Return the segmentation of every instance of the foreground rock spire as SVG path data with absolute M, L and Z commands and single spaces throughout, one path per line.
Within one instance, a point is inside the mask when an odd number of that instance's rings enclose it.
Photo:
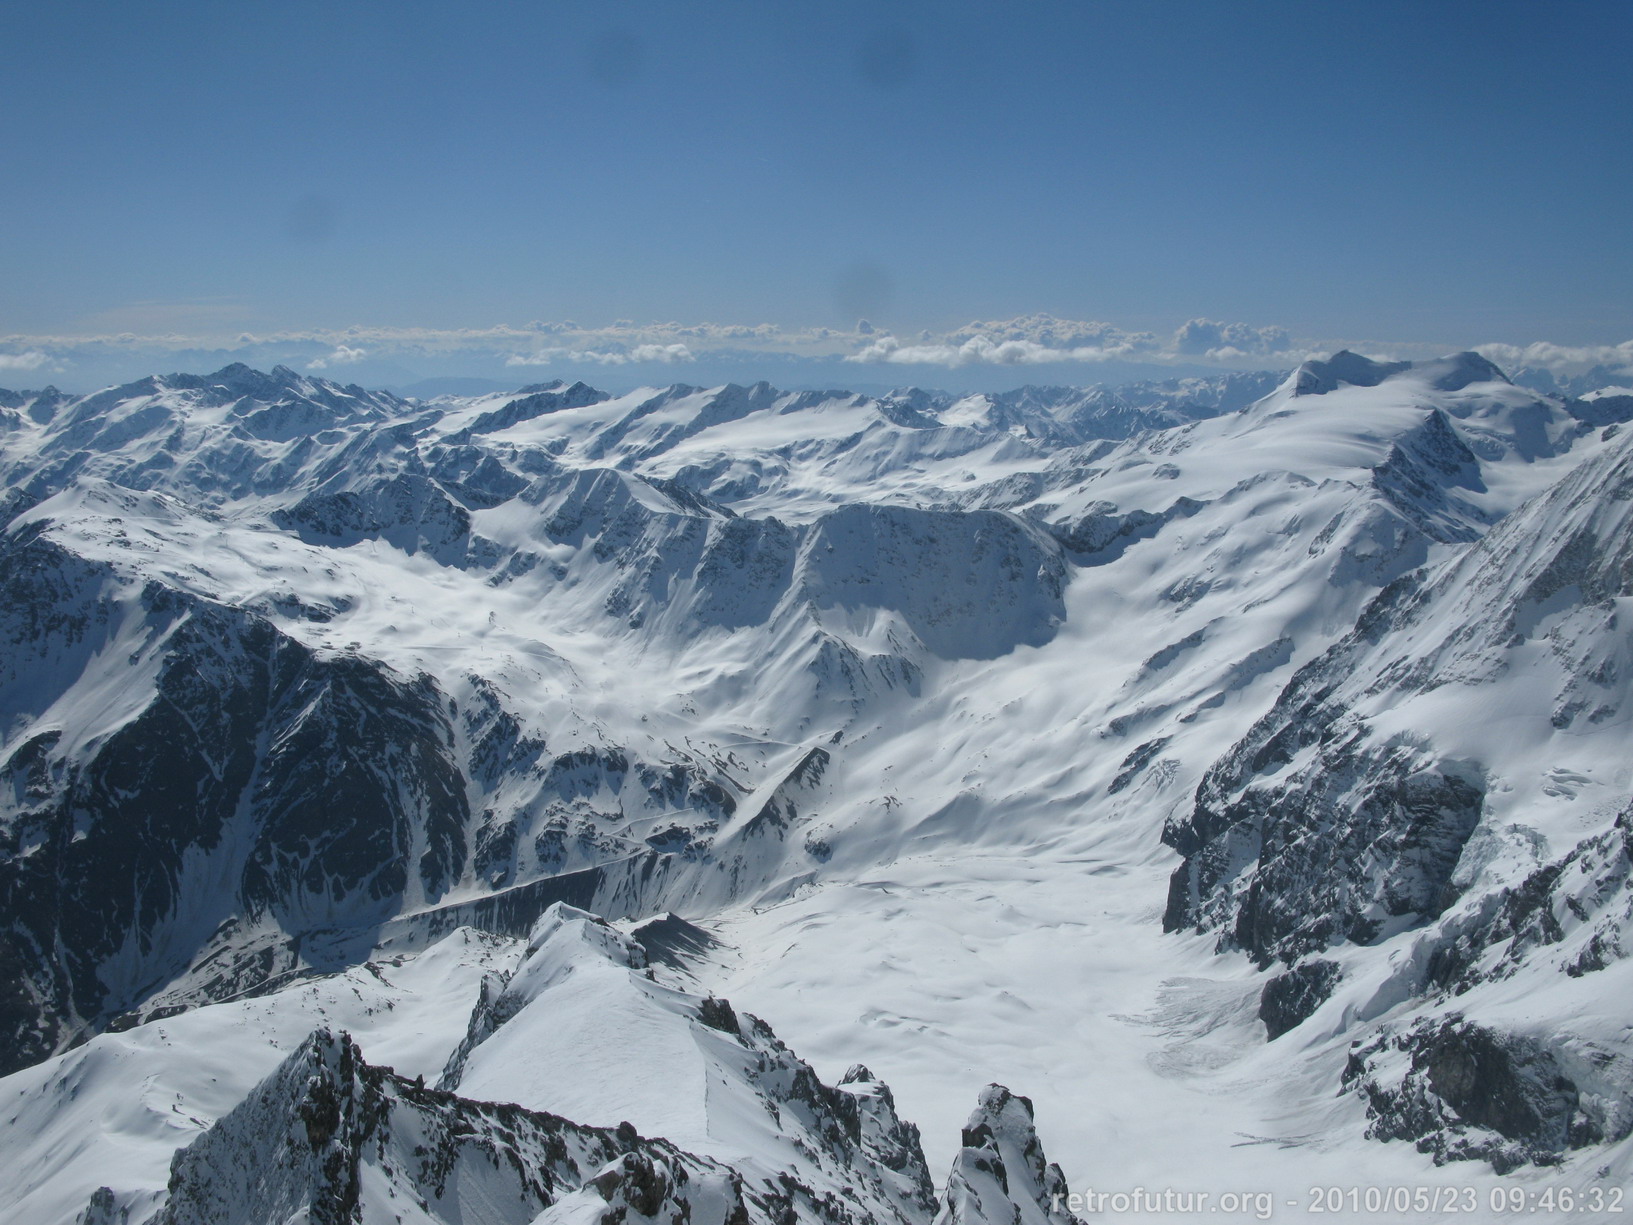
M 955 1159 L 948 1180 L 945 1203 L 935 1225 L 1081 1225 L 1080 1219 L 1064 1208 L 1068 1186 L 1059 1166 L 1047 1162 L 1036 1132 L 1032 1102 L 1001 1085 L 991 1084 L 982 1091 L 978 1105 L 963 1130 L 961 1151 Z

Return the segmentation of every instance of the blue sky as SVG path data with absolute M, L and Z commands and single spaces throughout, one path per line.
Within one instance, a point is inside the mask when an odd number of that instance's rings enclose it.
M 1589 361 L 1633 338 L 1633 73 L 1633 4 L 1251 2 L 1239 0 L 1037 3 L 467 3 L 62 3 L 6 6 L 0 138 L 0 383 L 86 381 L 235 354 L 381 382 L 428 375 L 745 377 L 861 383 L 1093 381 L 1124 369 L 1270 363 L 1341 343 L 1402 354 L 1486 344 Z M 1196 318 L 1222 325 L 1211 345 L 1175 330 Z

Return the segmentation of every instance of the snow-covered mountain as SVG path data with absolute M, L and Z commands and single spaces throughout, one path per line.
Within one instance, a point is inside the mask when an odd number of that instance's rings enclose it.
M 961 397 L 674 386 L 613 396 L 576 383 L 422 403 L 274 369 L 156 378 L 86 396 L 0 392 L 0 1083 L 1 1221 L 578 1220 L 1069 1221 L 1066 1188 L 1254 1189 L 1306 1211 L 1311 1186 L 1455 1184 L 1485 1202 L 1491 1188 L 1626 1179 L 1633 1142 L 1633 1052 L 1622 1016 L 1632 911 L 1627 740 L 1633 397 L 1527 389 L 1473 353 L 1415 366 L 1341 353 L 1286 375 Z

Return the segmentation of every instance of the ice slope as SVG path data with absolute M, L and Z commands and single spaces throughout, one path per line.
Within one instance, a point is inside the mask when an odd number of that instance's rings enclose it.
M 1197 788 L 1310 664 L 1347 639 L 1375 595 L 1423 567 L 1455 566 L 1520 504 L 1615 451 L 1619 409 L 1519 389 L 1471 354 L 1409 369 L 1341 355 L 1303 368 L 1245 407 L 1232 388 L 1179 388 L 1119 401 L 1057 390 L 969 400 L 680 388 L 613 398 L 576 386 L 420 406 L 275 371 L 154 380 L 78 402 L 36 396 L 0 441 L 8 487 L 10 619 L 6 738 L 5 881 L 83 883 L 117 872 L 130 814 L 173 812 L 150 775 L 128 786 L 110 753 L 146 719 L 152 743 L 203 744 L 198 728 L 229 729 L 172 783 L 219 790 L 226 836 L 191 841 L 150 820 L 139 846 L 156 859 L 146 911 L 105 913 L 73 950 L 88 1003 L 62 1006 L 41 937 L 9 934 L 7 970 L 47 1029 L 32 1057 L 116 1021 L 142 1034 L 164 1013 L 244 990 L 294 994 L 383 945 L 411 955 L 462 923 L 520 937 L 553 901 L 629 918 L 673 909 L 710 923 L 723 944 L 690 968 L 694 983 L 762 1014 L 832 1078 L 859 1056 L 894 1085 L 905 1116 L 925 1122 L 931 1169 L 947 1170 L 958 1150 L 951 1125 L 993 1078 L 1035 1099 L 1039 1126 L 1075 1187 L 1175 1179 L 1175 1135 L 1197 1179 L 1269 1182 L 1296 1198 L 1306 1177 L 1413 1180 L 1429 1160 L 1412 1146 L 1363 1140 L 1410 1129 L 1387 1111 L 1409 1074 L 1364 1051 L 1430 989 L 1391 968 L 1435 920 L 1426 912 L 1339 954 L 1352 959 L 1329 1009 L 1366 981 L 1393 983 L 1320 1042 L 1302 1016 L 1266 1046 L 1263 970 L 1205 937 L 1161 932 L 1173 854 L 1156 835 L 1194 810 Z M 312 676 L 395 695 L 402 723 L 352 760 L 362 799 L 403 820 L 395 843 L 371 820 L 314 857 L 299 831 L 326 820 L 321 791 L 299 771 L 269 769 L 299 727 L 326 745 L 365 746 L 370 701 L 258 705 L 239 734 L 224 717 L 238 663 L 204 670 L 212 685 L 177 686 L 225 640 L 264 642 Z M 431 806 L 398 791 L 383 763 L 412 742 L 424 746 L 415 779 L 458 778 Z M 297 833 L 260 910 L 242 868 L 283 829 Z M 1605 822 L 1577 822 L 1592 844 L 1556 876 L 1615 857 Z M 400 862 L 405 844 L 418 871 L 372 894 L 358 865 Z M 1270 994 L 1278 1025 L 1301 1011 L 1306 986 L 1294 979 Z M 235 789 L 218 764 L 236 758 L 276 785 Z M 1466 896 L 1502 911 L 1506 877 L 1485 875 Z M 662 1101 L 675 1126 L 699 1127 L 695 1104 Z M 1279 1141 L 1242 1151 L 1241 1133 Z

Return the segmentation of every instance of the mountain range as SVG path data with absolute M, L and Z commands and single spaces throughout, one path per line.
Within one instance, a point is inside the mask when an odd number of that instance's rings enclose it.
M 1516 382 L 1472 352 L 1412 365 L 1341 352 L 1286 373 L 973 395 L 672 386 L 612 395 L 579 383 L 416 400 L 274 368 L 155 377 L 88 395 L 0 391 L 0 1222 L 841 1223 L 1067 1225 L 1092 1191 L 1166 1190 L 1271 1197 L 1278 1219 L 1321 1218 L 1320 1188 L 1442 1187 L 1484 1207 L 1517 1188 L 1619 1189 L 1633 1168 L 1633 891 L 1633 648 L 1633 394 Z M 1550 1198 L 1529 1219 L 1584 1219 Z

